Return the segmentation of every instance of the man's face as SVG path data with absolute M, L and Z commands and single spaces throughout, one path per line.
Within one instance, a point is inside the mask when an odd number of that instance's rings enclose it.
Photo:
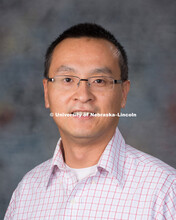
M 82 79 L 86 79 L 93 76 L 108 76 L 117 80 L 121 79 L 120 75 L 121 75 L 118 59 L 118 53 L 116 47 L 108 41 L 101 39 L 83 37 L 81 38 L 69 38 L 64 40 L 56 46 L 53 53 L 51 63 L 49 70 L 49 77 L 53 77 L 57 75 L 72 75 L 80 77 Z M 78 88 L 75 90 L 62 90 L 54 86 L 54 82 L 49 82 L 45 79 L 43 80 L 45 96 L 45 104 L 46 108 L 50 108 L 51 113 L 61 113 L 70 114 L 74 112 L 87 112 L 103 114 L 104 113 L 119 113 L 121 108 L 125 107 L 126 99 L 129 88 L 129 81 L 127 81 L 122 84 L 115 84 L 113 89 L 107 89 L 103 91 L 92 91 L 90 86 L 88 86 L 86 81 L 81 81 Z M 109 133 L 113 133 L 118 123 L 118 117 L 58 117 L 54 116 L 54 120 L 58 127 L 62 137 L 78 139 L 98 139 Z

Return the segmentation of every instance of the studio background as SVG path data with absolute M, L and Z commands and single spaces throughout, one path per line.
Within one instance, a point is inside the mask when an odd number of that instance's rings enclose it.
M 86 1 L 78 0 L 32 0 L 28 1 L 16 0 L 1 0 L 0 5 L 0 219 L 2 219 L 11 197 L 12 193 L 25 173 L 42 162 L 52 157 L 59 135 L 57 128 L 44 105 L 42 80 L 43 76 L 43 70 L 44 55 L 47 47 L 62 31 L 75 24 L 82 22 L 96 22 L 112 32 L 126 49 L 129 61 L 129 76 L 131 83 L 131 89 L 124 113 L 137 113 L 137 118 L 120 118 L 119 128 L 127 143 L 162 160 L 176 168 L 176 151 L 175 147 L 176 139 L 176 68 L 175 64 L 176 50 L 176 18 L 175 14 L 176 2 L 172 0 L 128 0 L 124 1 L 114 0 L 90 0 Z

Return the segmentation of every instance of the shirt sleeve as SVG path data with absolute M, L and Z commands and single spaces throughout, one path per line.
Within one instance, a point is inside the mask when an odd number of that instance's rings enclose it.
M 8 207 L 5 215 L 4 220 L 13 220 L 14 218 L 17 207 L 17 203 L 18 203 L 20 197 L 19 193 L 20 183 L 13 193 Z
M 171 186 L 168 191 L 164 199 L 163 200 L 159 210 L 156 217 L 157 220 L 164 219 L 175 220 L 176 218 L 176 183 L 172 185 Z

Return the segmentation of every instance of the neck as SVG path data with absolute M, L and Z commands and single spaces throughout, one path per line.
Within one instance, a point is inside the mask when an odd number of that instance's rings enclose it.
M 115 130 L 112 132 L 103 137 L 96 138 L 95 140 L 90 138 L 86 138 L 82 139 L 73 137 L 69 137 L 60 131 L 61 139 L 62 139 L 63 151 L 65 162 L 69 167 L 76 168 L 83 168 L 92 166 L 97 164 L 101 156 L 107 145 L 113 136 L 115 132 Z

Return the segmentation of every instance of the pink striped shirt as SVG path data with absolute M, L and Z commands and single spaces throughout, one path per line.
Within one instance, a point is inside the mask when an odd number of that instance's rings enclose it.
M 176 170 L 157 159 L 151 156 L 141 152 L 126 144 L 117 127 L 115 134 L 107 146 L 98 163 L 97 170 L 93 175 L 85 178 L 78 182 L 75 174 L 66 168 L 58 142 L 53 158 L 41 164 L 26 174 L 14 192 L 5 216 L 5 220 L 27 220 L 38 219 L 42 220 L 67 219 L 77 220 L 98 219 L 117 219 L 121 220 L 130 219 L 130 220 L 137 219 L 158 219 L 176 220 Z

